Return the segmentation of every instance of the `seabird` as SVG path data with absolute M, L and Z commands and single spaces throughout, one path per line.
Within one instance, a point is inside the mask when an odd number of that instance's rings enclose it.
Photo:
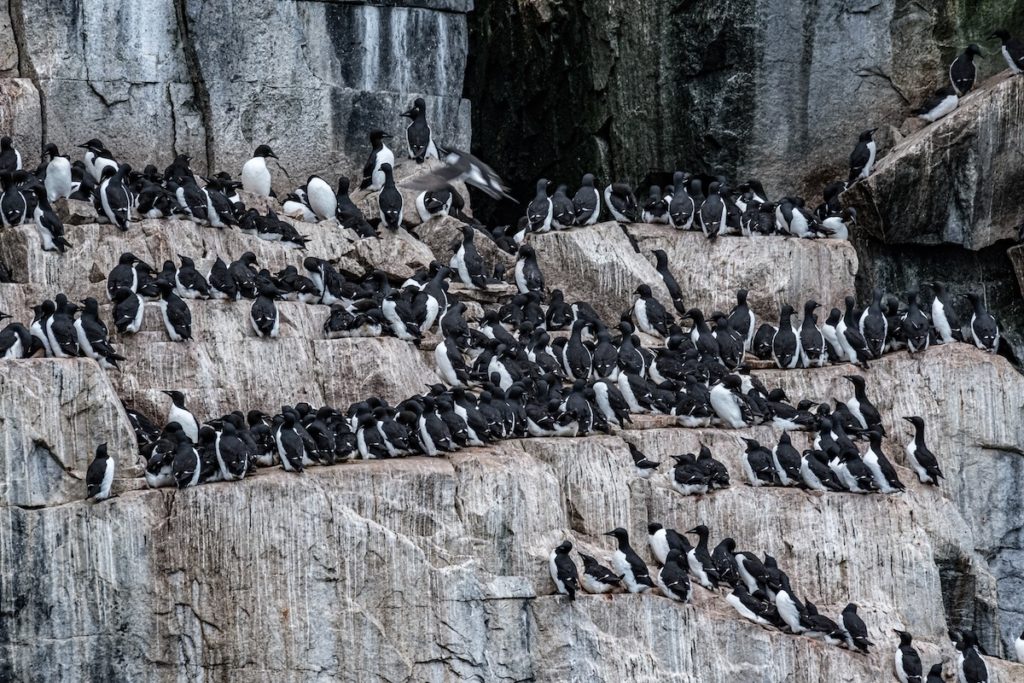
M 108 455 L 107 444 L 103 443 L 97 447 L 94 460 L 89 465 L 86 476 L 87 492 L 87 499 L 97 502 L 110 498 L 115 472 L 115 460 Z
M 568 541 L 564 541 L 551 552 L 549 559 L 549 567 L 551 576 L 558 593 L 569 596 L 570 601 L 574 600 L 576 593 L 579 588 L 579 582 L 577 568 L 569 554 L 574 546 Z
M 924 437 L 925 425 L 923 418 L 915 415 L 902 418 L 915 426 L 915 435 L 913 440 L 906 444 L 905 449 L 910 464 L 917 474 L 921 482 L 938 486 L 940 478 L 944 478 L 935 455 L 926 446 Z
M 616 538 L 617 548 L 612 555 L 612 568 L 617 574 L 621 575 L 628 591 L 632 593 L 641 593 L 655 586 L 646 565 L 629 544 L 628 533 L 625 529 L 619 527 L 604 534 Z

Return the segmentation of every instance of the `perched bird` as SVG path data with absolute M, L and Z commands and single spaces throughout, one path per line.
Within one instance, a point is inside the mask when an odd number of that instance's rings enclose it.
M 972 292 L 966 295 L 972 305 L 973 311 L 970 322 L 971 335 L 975 345 L 979 349 L 994 353 L 998 351 L 1000 336 L 998 325 L 994 317 L 987 311 L 981 298 L 976 294 Z
M 171 341 L 180 342 L 189 340 L 193 337 L 191 327 L 192 321 L 192 316 L 187 304 L 174 291 L 175 285 L 168 281 L 157 281 L 161 297 L 159 303 L 166 332 Z
M 87 498 L 96 502 L 108 499 L 111 494 L 111 488 L 115 474 L 115 460 L 108 455 L 107 444 L 103 443 L 97 447 L 94 459 L 88 468 L 86 476 L 87 492 Z
M 33 211 L 33 215 L 43 251 L 58 251 L 62 253 L 71 245 L 64 237 L 64 225 L 54 212 L 47 197 L 47 192 L 43 186 L 36 184 L 33 189 L 36 199 L 36 205 Z
M 575 595 L 579 587 L 579 580 L 576 566 L 569 554 L 574 546 L 569 541 L 565 541 L 553 550 L 549 558 L 549 567 L 551 576 L 558 593 L 569 596 L 570 601 L 575 600 Z
M 22 169 L 22 160 L 20 152 L 14 147 L 12 138 L 8 136 L 4 136 L 0 138 L 0 172 L 14 172 Z
M 899 635 L 900 643 L 894 654 L 894 666 L 897 679 L 902 683 L 922 683 L 922 666 L 920 658 L 916 650 L 912 645 L 912 635 L 904 631 L 896 630 L 895 632 Z
M 741 393 L 742 380 L 736 375 L 728 375 L 722 381 L 711 388 L 709 397 L 712 408 L 722 423 L 722 427 L 737 429 L 747 426 L 750 415 L 749 408 Z
M 404 198 L 395 183 L 391 164 L 385 163 L 380 165 L 379 171 L 384 177 L 380 187 L 374 188 L 379 190 L 377 200 L 381 221 L 392 231 L 397 231 L 401 226 L 403 214 Z
M 950 113 L 956 109 L 959 103 L 959 99 L 954 88 L 950 85 L 938 89 L 917 109 L 912 112 L 928 123 L 934 122 Z
M 114 291 L 112 299 L 114 303 L 113 312 L 114 325 L 120 334 L 134 334 L 140 330 L 144 315 L 144 303 L 141 297 L 128 287 L 121 287 Z
M 199 426 L 198 420 L 195 417 L 185 406 L 185 396 L 182 392 L 175 390 L 161 392 L 171 397 L 172 404 L 168 411 L 166 420 L 166 424 L 174 423 L 178 424 L 186 436 L 194 442 L 198 442 Z
M 848 183 L 852 184 L 867 177 L 871 174 L 876 157 L 877 145 L 872 136 L 878 129 L 874 128 L 862 132 L 856 145 L 849 158 L 850 168 Z
M 868 639 L 867 628 L 864 622 L 857 613 L 858 606 L 854 603 L 850 603 L 842 610 L 842 623 L 846 633 L 847 646 L 851 649 L 855 648 L 866 654 L 869 652 L 869 647 L 874 646 Z
M 580 187 L 572 199 L 575 216 L 575 224 L 580 225 L 593 225 L 599 220 L 601 201 L 600 194 L 595 185 L 595 179 L 593 174 L 588 173 L 583 176 Z
M 850 413 L 857 421 L 863 430 L 876 429 L 885 436 L 881 415 L 875 406 L 871 403 L 866 394 L 866 382 L 863 376 L 857 375 L 843 375 L 854 387 L 854 396 L 846 401 L 846 405 Z
M 933 665 L 930 669 L 925 683 L 945 683 L 945 679 L 943 675 L 943 663 L 940 662 Z
M 662 196 L 662 189 L 657 185 L 652 185 L 649 190 L 649 196 L 647 201 L 644 206 L 641 216 L 643 223 L 665 224 L 669 223 L 668 208 L 668 204 Z
M 951 84 L 959 96 L 964 96 L 972 89 L 976 79 L 977 67 L 974 62 L 974 56 L 983 56 L 980 47 L 975 44 L 970 44 L 951 64 L 949 68 L 949 76 Z
M 726 602 L 732 606 L 740 615 L 752 622 L 767 627 L 773 624 L 760 615 L 764 610 L 764 606 L 760 599 L 751 595 L 746 585 L 740 583 L 735 586 L 733 590 L 726 598 Z
M 553 203 L 547 192 L 551 182 L 544 178 L 537 180 L 535 197 L 527 206 L 527 217 L 530 231 L 537 233 L 547 232 L 552 228 L 553 212 Z
M 779 327 L 772 340 L 772 356 L 777 366 L 781 369 L 791 369 L 797 367 L 801 357 L 800 334 L 792 323 L 793 309 L 789 304 L 782 304 L 780 311 L 780 318 Z
M 683 563 L 684 559 L 680 550 L 674 548 L 669 550 L 664 564 L 658 572 L 657 585 L 664 595 L 674 600 L 686 603 L 691 602 L 692 596 L 692 590 L 686 567 Z
M 709 489 L 709 477 L 697 463 L 696 456 L 690 452 L 686 454 L 672 456 L 676 463 L 673 469 L 672 480 L 672 488 L 683 495 L 699 495 L 707 493 Z
M 375 192 L 381 190 L 385 183 L 386 174 L 383 168 L 385 164 L 394 169 L 395 161 L 394 154 L 383 141 L 392 137 L 380 129 L 370 131 L 369 138 L 371 145 L 371 151 L 363 168 L 360 189 L 369 189 Z
M 276 338 L 279 333 L 279 313 L 274 300 L 283 293 L 271 282 L 262 280 L 256 283 L 259 294 L 250 308 L 250 323 L 259 338 Z
M 612 568 L 617 574 L 621 575 L 628 591 L 632 593 L 640 593 L 654 587 L 646 565 L 629 544 L 628 533 L 623 528 L 619 527 L 604 534 L 616 538 L 617 548 L 612 555 Z
M 426 118 L 426 104 L 424 98 L 416 98 L 411 108 L 400 114 L 401 117 L 410 118 L 410 123 L 406 130 L 407 141 L 409 149 L 409 158 L 414 160 L 418 163 L 422 163 L 428 158 L 438 159 L 438 150 L 433 140 L 432 133 Z
M 517 258 L 514 269 L 514 280 L 520 293 L 525 294 L 532 292 L 540 292 L 544 290 L 544 278 L 536 259 L 536 254 L 532 246 L 525 244 L 519 247 Z
M 954 644 L 957 651 L 956 668 L 959 683 L 988 683 L 989 679 L 987 667 L 978 650 L 977 638 L 972 630 L 962 632 L 953 632 L 957 636 L 954 640 Z
M 601 594 L 609 592 L 620 586 L 622 577 L 602 565 L 592 556 L 580 553 L 581 558 L 584 564 L 584 570 L 580 578 L 580 584 L 586 592 L 593 594 Z
M 747 446 L 743 464 L 751 486 L 758 487 L 765 485 L 773 485 L 777 483 L 772 454 L 768 449 L 760 445 L 758 441 L 753 439 L 743 438 Z
M 821 306 L 813 300 L 808 300 L 804 306 L 804 314 L 799 333 L 799 345 L 801 364 L 805 369 L 813 366 L 824 367 L 828 361 L 828 356 L 825 337 L 822 332 L 817 326 L 817 319 L 814 311 Z
M 607 186 L 604 191 L 604 199 L 607 207 L 614 220 L 621 223 L 633 223 L 639 218 L 637 201 L 629 185 L 622 183 L 614 183 Z
M 951 343 L 962 339 L 962 334 L 960 322 L 956 312 L 952 306 L 945 287 L 942 283 L 935 282 L 929 285 L 934 293 L 934 298 L 931 305 L 931 313 L 932 323 L 941 343 Z
M 720 193 L 720 182 L 711 182 L 708 188 L 708 193 L 701 205 L 699 211 L 699 219 L 702 231 L 708 239 L 714 240 L 726 223 L 727 207 Z
M 71 165 L 67 157 L 61 155 L 56 145 L 49 142 L 45 147 L 43 153 L 43 160 L 45 164 L 45 174 L 44 185 L 48 200 L 53 202 L 60 198 L 69 198 L 73 190 L 72 183 Z
M 991 39 L 999 39 L 1001 42 L 1001 52 L 1011 71 L 1014 75 L 1020 75 L 1024 69 L 1024 42 L 1011 37 L 1008 31 L 1001 29 L 997 29 L 988 37 Z
M 255 150 L 252 158 L 244 163 L 241 172 L 242 189 L 256 195 L 266 197 L 273 196 L 271 184 L 271 175 L 266 163 L 267 158 L 279 158 L 268 145 L 259 145 Z
M 650 286 L 642 283 L 635 291 L 638 297 L 634 303 L 632 311 L 636 321 L 638 329 L 646 334 L 665 338 L 669 336 L 668 328 L 673 322 L 672 318 L 661 304 L 654 297 Z
M 638 476 L 645 479 L 649 479 L 651 475 L 658 467 L 662 463 L 649 460 L 644 454 L 631 443 L 627 442 L 634 464 Z
M 673 193 L 668 209 L 669 221 L 674 228 L 682 230 L 689 230 L 692 226 L 698 207 L 687 189 L 689 178 L 687 174 L 678 171 L 673 174 Z
M 319 220 L 325 220 L 336 217 L 338 201 L 333 189 L 325 180 L 318 176 L 310 175 L 306 183 L 306 196 L 310 207 Z
M 908 443 L 905 448 L 908 460 L 918 476 L 921 483 L 927 483 L 939 486 L 939 478 L 944 478 L 937 461 L 936 457 L 926 446 L 924 436 L 925 427 L 924 420 L 918 416 L 911 416 L 902 418 L 915 426 L 915 438 Z

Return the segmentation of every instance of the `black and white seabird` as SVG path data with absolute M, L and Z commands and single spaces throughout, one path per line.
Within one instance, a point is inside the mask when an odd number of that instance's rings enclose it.
M 55 296 L 55 302 L 44 301 L 43 306 L 49 315 L 44 324 L 49 350 L 51 355 L 58 358 L 77 357 L 80 350 L 78 344 L 77 333 L 74 327 L 74 315 L 78 310 L 78 306 L 68 301 L 67 297 L 62 293 Z
M 185 397 L 182 392 L 175 390 L 161 392 L 171 397 L 172 404 L 168 411 L 165 424 L 177 423 L 181 428 L 187 437 L 194 442 L 198 442 L 199 424 L 196 418 L 185 406 Z
M 759 614 L 763 611 L 763 605 L 760 599 L 751 595 L 746 585 L 740 583 L 735 586 L 733 591 L 726 598 L 726 602 L 732 606 L 739 614 L 753 623 L 768 627 L 773 624 Z
M 132 197 L 126 181 L 126 174 L 132 170 L 128 164 L 122 164 L 118 169 L 108 166 L 103 168 L 100 184 L 97 192 L 100 202 L 100 208 L 107 219 L 122 231 L 126 230 L 131 218 Z
M 568 189 L 567 185 L 561 184 L 556 189 L 551 198 L 553 214 L 552 217 L 552 227 L 555 229 L 567 229 L 571 227 L 575 224 L 575 208 L 573 202 L 567 195 Z
M 780 321 L 779 326 L 772 341 L 772 356 L 777 366 L 781 369 L 795 369 L 800 362 L 801 356 L 800 334 L 792 323 L 793 309 L 788 303 L 782 305 L 780 311 Z
M 424 98 L 416 98 L 411 108 L 399 115 L 411 119 L 407 132 L 407 141 L 409 149 L 409 158 L 414 160 L 418 163 L 422 163 L 428 158 L 438 159 L 438 151 L 432 137 L 432 133 L 426 118 L 426 104 Z
M 612 569 L 622 577 L 627 589 L 631 593 L 640 593 L 654 587 L 647 566 L 629 544 L 628 533 L 625 529 L 619 527 L 604 534 L 616 538 L 617 546 L 611 557 Z
M 80 351 L 85 355 L 97 361 L 101 367 L 107 368 L 118 369 L 117 362 L 127 360 L 122 356 L 117 354 L 109 344 L 107 327 L 100 317 L 98 303 L 93 297 L 88 297 L 82 301 L 83 307 L 80 318 L 74 321 Z
M 904 631 L 895 630 L 901 641 L 894 654 L 894 667 L 897 678 L 901 683 L 922 683 L 922 666 L 920 658 L 916 650 L 912 645 L 912 635 Z
M 634 303 L 632 310 L 638 329 L 646 334 L 666 339 L 669 335 L 668 327 L 673 324 L 673 320 L 662 305 L 654 297 L 650 286 L 642 283 L 635 291 L 638 297 Z
M 394 180 L 392 167 L 390 163 L 384 163 L 378 168 L 383 177 L 381 186 L 374 188 L 380 190 L 377 199 L 381 221 L 392 231 L 397 231 L 401 226 L 402 222 L 404 201 L 402 193 L 398 190 Z
M 266 158 L 279 158 L 268 145 L 259 145 L 255 150 L 252 158 L 245 162 L 242 168 L 241 175 L 242 189 L 256 195 L 266 197 L 272 196 L 271 175 L 266 163 Z
M 160 291 L 160 299 L 159 303 L 166 332 L 171 341 L 180 342 L 190 340 L 192 336 L 192 317 L 188 305 L 174 291 L 174 283 L 167 281 L 158 281 L 157 285 Z
M 1002 42 L 1001 51 L 1008 66 L 1014 75 L 1020 75 L 1024 69 L 1024 43 L 1010 36 L 1009 32 L 1003 29 L 995 30 L 990 36 L 990 39 L 997 38 Z
M 721 421 L 723 426 L 727 428 L 739 429 L 747 426 L 750 414 L 749 408 L 741 393 L 742 380 L 736 375 L 728 375 L 719 383 L 710 388 L 710 401 L 712 409 Z
M 938 486 L 940 478 L 944 478 L 935 455 L 926 446 L 924 437 L 925 425 L 923 418 L 914 415 L 902 418 L 915 426 L 915 438 L 906 444 L 905 449 L 910 465 L 917 474 L 921 482 Z
M 383 167 L 386 163 L 389 167 L 394 168 L 395 162 L 394 153 L 387 146 L 383 140 L 390 138 L 390 135 L 379 129 L 370 131 L 369 138 L 371 145 L 371 151 L 363 168 L 360 189 L 369 189 L 373 191 L 379 191 L 384 186 L 386 177 Z
M 461 181 L 478 188 L 493 199 L 505 198 L 517 203 L 519 202 L 509 195 L 501 178 L 485 163 L 471 154 L 449 147 L 442 160 L 445 166 L 430 173 L 421 174 L 403 181 L 402 187 L 419 190 L 437 190 L 459 181 Z
M 874 645 L 868 638 L 867 627 L 863 621 L 857 613 L 858 606 L 854 603 L 850 603 L 842 610 L 842 623 L 846 633 L 847 646 L 851 649 L 855 648 L 866 654 L 869 652 L 869 647 Z
M 685 173 L 677 171 L 673 174 L 673 193 L 668 212 L 671 225 L 676 229 L 685 230 L 691 229 L 696 212 L 699 207 L 696 206 L 693 198 L 688 191 L 689 176 Z
M 808 300 L 804 306 L 804 315 L 799 334 L 799 344 L 801 364 L 804 368 L 817 367 L 824 367 L 828 361 L 828 355 L 825 338 L 821 330 L 817 326 L 817 319 L 814 311 L 821 306 L 815 300 Z
M 14 172 L 22 169 L 22 158 L 20 152 L 14 147 L 12 138 L 8 136 L 0 137 L 0 173 L 5 172 Z
M 970 291 L 966 296 L 972 305 L 973 311 L 970 322 L 970 327 L 972 338 L 976 347 L 991 353 L 997 353 L 999 346 L 1000 334 L 998 325 L 995 319 L 987 310 L 980 296 Z
M 710 479 L 702 467 L 698 465 L 696 456 L 691 453 L 671 456 L 676 462 L 672 472 L 672 488 L 683 495 L 701 495 L 707 493 L 709 489 Z
M 542 292 L 545 284 L 543 275 L 538 265 L 535 252 L 532 246 L 525 244 L 519 247 L 514 270 L 514 279 L 520 293 L 525 294 L 529 292 Z
M 109 456 L 106 443 L 102 443 L 96 448 L 95 458 L 89 466 L 86 473 L 87 498 L 97 502 L 109 498 L 111 494 L 111 489 L 115 474 L 115 459 Z
M 859 329 L 865 341 L 868 351 L 873 358 L 880 358 L 882 354 L 889 332 L 887 319 L 882 309 L 882 300 L 884 293 L 882 289 L 875 287 L 872 292 L 872 302 L 863 312 L 859 320 Z
M 727 206 L 720 193 L 721 185 L 717 182 L 710 183 L 707 195 L 699 209 L 699 220 L 701 228 L 707 238 L 713 240 L 726 225 Z
M 980 654 L 976 636 L 973 631 L 954 632 L 950 635 L 954 636 L 954 643 L 957 653 L 955 665 L 959 683 L 989 683 L 989 674 L 986 665 Z
M 959 103 L 959 99 L 953 86 L 949 85 L 938 89 L 928 98 L 924 102 L 918 109 L 915 109 L 913 113 L 922 119 L 930 123 L 934 122 L 950 113 L 956 109 Z
M 746 452 L 742 459 L 743 466 L 751 486 L 758 487 L 765 485 L 774 486 L 777 482 L 772 453 L 755 439 L 742 438 L 746 445 Z
M 551 199 L 548 195 L 548 189 L 551 183 L 545 177 L 537 180 L 535 197 L 527 206 L 527 216 L 530 232 L 541 233 L 551 230 L 553 215 L 553 204 Z
M 661 188 L 657 184 L 650 186 L 648 199 L 645 204 L 641 215 L 642 221 L 646 223 L 663 224 L 669 223 L 668 208 L 668 204 L 663 197 Z
M 661 463 L 650 460 L 638 449 L 631 443 L 627 442 L 633 460 L 637 475 L 642 478 L 647 479 L 651 476 Z
M 576 225 L 593 225 L 599 220 L 601 201 L 600 194 L 595 185 L 595 179 L 593 174 L 587 173 L 582 178 L 581 186 L 574 196 L 573 201 Z
M 744 346 L 746 351 L 751 351 L 756 328 L 756 320 L 755 315 L 749 307 L 747 303 L 748 290 L 744 289 L 739 289 L 736 293 L 737 302 L 730 312 L 729 317 L 730 327 L 737 332 L 744 338 L 745 342 Z
M 85 143 L 77 146 L 86 150 L 83 156 L 84 164 L 89 174 L 96 183 L 100 182 L 102 178 L 104 169 L 110 167 L 116 170 L 118 166 L 117 162 L 113 159 L 111 154 L 100 140 L 94 138 Z
M 932 324 L 939 339 L 944 344 L 951 343 L 962 339 L 962 333 L 960 321 L 955 309 L 952 305 L 945 287 L 942 283 L 936 282 L 929 285 L 934 294 L 934 298 L 931 305 L 931 314 Z
M 36 197 L 36 205 L 33 211 L 33 215 L 43 251 L 58 251 L 62 253 L 71 245 L 64 237 L 64 226 L 53 210 L 48 199 L 46 190 L 42 185 L 36 184 L 33 189 Z
M 45 164 L 45 175 L 44 184 L 49 201 L 53 202 L 60 198 L 69 198 L 73 190 L 72 184 L 71 165 L 67 157 L 61 155 L 56 145 L 49 142 L 45 147 L 43 153 L 43 160 Z
M 199 484 L 202 472 L 202 460 L 195 446 L 195 442 L 182 430 L 180 425 L 170 425 L 167 430 L 175 441 L 171 470 L 177 488 L 182 489 L 195 486 Z
M 911 354 L 927 350 L 931 336 L 931 326 L 927 317 L 921 310 L 918 304 L 918 296 L 916 292 L 910 292 L 907 296 L 907 308 L 900 322 L 899 331 L 906 342 L 908 350 Z
M 686 603 L 691 602 L 693 592 L 683 555 L 679 549 L 669 549 L 665 562 L 658 572 L 657 585 L 664 595 L 674 600 Z
M 113 318 L 116 329 L 122 334 L 134 334 L 140 330 L 144 314 L 144 303 L 141 297 L 128 287 L 122 287 L 115 290 L 112 299 L 114 303 L 113 312 Z
M 586 592 L 593 594 L 601 594 L 610 592 L 621 585 L 622 577 L 602 565 L 593 557 L 583 553 L 579 553 L 584 565 L 584 570 L 580 578 L 580 584 Z
M 550 574 L 559 594 L 569 596 L 570 601 L 574 600 L 576 593 L 579 588 L 579 579 L 576 565 L 569 554 L 574 546 L 568 541 L 564 541 L 551 552 L 549 559 L 549 566 Z
M 462 225 L 462 231 L 463 237 L 451 259 L 449 265 L 458 275 L 461 282 L 468 287 L 479 289 L 486 289 L 487 285 L 486 278 L 484 274 L 484 263 L 474 243 L 475 229 L 468 225 Z
M 949 75 L 950 81 L 958 95 L 962 97 L 971 91 L 975 82 L 978 68 L 974 62 L 974 56 L 983 56 L 980 47 L 975 44 L 970 44 L 951 64 L 949 68 Z
M 275 301 L 283 293 L 271 282 L 262 278 L 257 282 L 258 294 L 250 309 L 250 323 L 259 338 L 274 338 L 278 336 L 280 323 L 279 314 Z
M 604 199 L 607 207 L 614 220 L 621 223 L 633 223 L 639 219 L 637 201 L 629 185 L 621 182 L 608 185 L 604 191 Z
M 878 129 L 874 128 L 862 132 L 856 145 L 849 158 L 850 168 L 848 183 L 850 184 L 866 178 L 871 174 L 876 157 L 877 145 L 872 136 Z
M 338 204 L 336 195 L 332 187 L 322 178 L 316 175 L 310 175 L 306 183 L 306 195 L 309 206 L 319 220 L 325 220 L 336 217 Z

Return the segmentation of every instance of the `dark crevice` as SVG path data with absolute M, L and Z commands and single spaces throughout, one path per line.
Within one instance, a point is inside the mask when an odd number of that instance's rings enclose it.
M 212 143 L 212 125 L 213 119 L 208 88 L 204 79 L 197 50 L 191 38 L 186 5 L 186 0 L 174 0 L 177 24 L 186 66 L 191 82 L 193 90 L 193 101 L 200 115 L 203 124 L 205 153 L 207 173 L 211 174 L 215 173 L 215 158 L 214 147 Z M 168 93 L 170 99 L 170 89 Z
M 21 78 L 28 78 L 36 89 L 39 100 L 41 137 L 38 147 L 34 152 L 39 153 L 48 138 L 46 99 L 39 77 L 30 56 L 25 37 L 25 22 L 23 0 L 9 0 L 9 9 L 13 35 L 18 55 L 18 73 Z

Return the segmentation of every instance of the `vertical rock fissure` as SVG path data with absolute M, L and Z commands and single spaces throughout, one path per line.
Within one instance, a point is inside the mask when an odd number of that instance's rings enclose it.
M 174 0 L 176 18 L 186 66 L 193 89 L 193 99 L 198 110 L 203 124 L 203 135 L 207 170 L 209 174 L 214 174 L 215 158 L 211 135 L 213 117 L 210 103 L 209 92 L 201 69 L 197 51 L 192 41 L 189 26 L 186 4 L 186 0 Z
M 46 97 L 39 78 L 31 59 L 25 40 L 25 26 L 23 0 L 9 0 L 9 11 L 13 35 L 18 57 L 18 73 L 20 77 L 29 79 L 35 87 L 39 101 L 41 138 L 35 152 L 38 153 L 48 138 L 47 128 Z

